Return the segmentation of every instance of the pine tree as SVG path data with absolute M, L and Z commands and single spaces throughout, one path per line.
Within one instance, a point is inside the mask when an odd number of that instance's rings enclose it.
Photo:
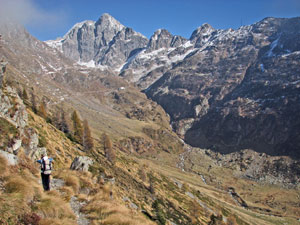
M 70 132 L 68 124 L 66 120 L 65 113 L 63 109 L 61 109 L 61 111 L 59 121 L 59 129 L 63 132 L 67 134 Z
M 40 116 L 45 119 L 47 119 L 47 115 L 45 103 L 43 102 L 41 102 L 39 107 L 38 114 Z
M 139 169 L 138 173 L 140 178 L 143 182 L 145 182 L 147 177 L 146 176 L 145 169 L 144 165 L 143 167 Z
M 83 146 L 85 151 L 91 150 L 93 147 L 94 146 L 93 141 L 91 134 L 90 127 L 89 129 L 88 121 L 86 120 L 84 120 L 83 125 Z
M 73 127 L 74 131 L 74 135 L 73 135 L 76 142 L 80 144 L 82 144 L 83 136 L 83 132 L 82 123 L 78 115 L 76 110 L 75 109 L 72 115 Z
M 116 157 L 111 141 L 108 135 L 107 134 L 103 134 L 103 141 L 105 156 L 108 160 L 109 161 L 113 164 L 115 163 Z
M 27 106 L 28 104 L 28 99 L 29 101 L 28 95 L 25 88 L 23 90 L 22 97 L 23 101 Z
M 31 93 L 31 108 L 34 113 L 37 113 L 37 111 L 36 98 L 34 94 L 35 93 Z
M 190 210 L 189 210 L 191 214 L 191 216 L 192 224 L 198 224 L 198 219 L 201 214 L 202 209 L 198 202 L 195 200 L 194 199 L 191 203 L 190 208 Z
M 149 190 L 151 194 L 155 194 L 156 190 L 155 192 L 155 182 L 153 176 L 153 174 L 150 174 L 149 178 L 149 182 L 150 186 L 149 184 Z

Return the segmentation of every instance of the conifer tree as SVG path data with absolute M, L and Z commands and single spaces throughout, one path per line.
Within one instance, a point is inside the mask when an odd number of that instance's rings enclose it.
M 47 119 L 47 115 L 45 103 L 43 102 L 41 102 L 39 108 L 38 112 L 39 116 L 40 116 L 45 119 Z
M 150 174 L 149 179 L 149 190 L 151 194 L 155 194 L 156 190 L 155 192 L 155 183 L 154 185 L 155 182 L 153 176 L 153 174 Z
M 84 120 L 83 125 L 83 146 L 85 151 L 91 150 L 93 147 L 94 146 L 93 141 L 91 134 L 90 127 L 89 129 L 88 121 L 86 120 Z
M 139 169 L 138 173 L 140 178 L 143 182 L 145 182 L 147 177 L 145 171 L 145 166 L 143 166 L 143 167 Z
M 25 88 L 23 90 L 22 97 L 23 101 L 27 106 L 28 103 L 28 99 L 29 101 L 28 95 Z
M 61 107 L 61 111 L 59 121 L 59 130 L 60 130 L 65 133 L 68 134 L 70 132 L 68 124 L 66 120 L 66 118 L 64 110 Z
M 111 141 L 108 135 L 107 134 L 103 134 L 103 141 L 105 156 L 108 160 L 109 161 L 113 164 L 115 163 L 116 157 Z
M 199 204 L 196 200 L 193 200 L 191 203 L 190 207 L 190 211 L 191 215 L 192 224 L 198 224 L 198 218 L 201 214 L 202 209 Z
M 37 113 L 36 96 L 35 98 L 35 96 L 33 92 L 31 94 L 31 107 L 33 112 L 36 113 Z
M 83 132 L 82 123 L 78 115 L 76 110 L 75 109 L 72 115 L 73 126 L 74 132 L 74 138 L 77 143 L 82 144 L 83 136 Z

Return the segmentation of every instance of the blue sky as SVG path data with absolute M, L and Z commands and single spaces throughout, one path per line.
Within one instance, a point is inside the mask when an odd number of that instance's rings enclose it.
M 189 38 L 193 31 L 204 23 L 210 23 L 214 28 L 223 29 L 232 28 L 236 29 L 242 25 L 246 25 L 254 23 L 268 16 L 277 17 L 293 17 L 300 16 L 300 0 L 195 0 L 0 0 L 0 9 L 0 16 L 15 17 L 24 23 L 29 32 L 39 39 L 44 40 L 54 39 L 65 34 L 75 23 L 85 20 L 98 20 L 103 13 L 108 13 L 125 25 L 149 37 L 159 28 L 164 28 L 168 30 L 173 34 L 179 35 Z

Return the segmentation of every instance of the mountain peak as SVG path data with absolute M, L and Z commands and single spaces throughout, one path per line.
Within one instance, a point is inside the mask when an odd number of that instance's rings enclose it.
M 204 24 L 197 28 L 192 34 L 190 38 L 191 42 L 192 41 L 199 38 L 199 36 L 204 36 L 209 35 L 214 31 L 216 30 L 210 25 L 211 24 L 205 23 Z
M 119 29 L 117 30 L 120 30 L 126 26 L 123 25 L 117 20 L 115 18 L 109 14 L 108 13 L 104 13 L 99 19 L 96 23 L 96 26 L 102 26 L 107 27 L 105 26 L 110 27 L 115 27 Z
M 160 39 L 169 39 L 173 37 L 173 36 L 168 30 L 164 29 L 158 29 L 158 31 L 157 29 L 151 37 L 150 40 L 156 41 Z

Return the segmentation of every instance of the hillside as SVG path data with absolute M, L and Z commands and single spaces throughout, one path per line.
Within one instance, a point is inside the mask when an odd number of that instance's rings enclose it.
M 88 152 L 84 152 L 81 146 L 69 140 L 66 135 L 27 108 L 21 115 L 17 109 L 16 115 L 23 116 L 28 114 L 25 130 L 31 131 L 30 139 L 26 142 L 27 132 L 17 138 L 22 138 L 22 144 L 13 152 L 18 162 L 13 166 L 1 156 L 1 193 L 0 197 L 1 205 L 0 210 L 2 223 L 16 224 L 20 222 L 24 224 L 77 224 L 86 224 L 90 222 L 97 224 L 152 224 L 151 219 L 161 225 L 168 221 L 178 224 L 281 224 L 282 220 L 289 224 L 295 224 L 295 215 L 299 215 L 296 189 L 283 189 L 278 186 L 261 185 L 255 182 L 241 179 L 234 186 L 236 192 L 243 190 L 241 196 L 247 200 L 247 210 L 226 191 L 226 187 L 232 187 L 231 169 L 218 166 L 212 158 L 203 153 L 201 163 L 197 166 L 198 175 L 175 168 L 171 160 L 176 160 L 176 155 L 165 152 L 161 152 L 157 159 L 152 160 L 136 155 L 130 155 L 126 154 L 119 149 L 116 162 L 112 164 L 104 157 L 103 141 L 96 141 L 94 149 Z M 52 191 L 43 193 L 40 181 L 39 166 L 33 161 L 45 150 L 45 146 L 49 155 L 54 158 L 54 168 L 52 183 Z M 94 162 L 87 171 L 69 170 L 71 163 L 76 156 L 89 156 Z M 288 213 L 282 218 L 280 205 L 284 205 L 287 200 L 290 206 L 285 209 Z M 11 93 L 16 92 L 5 85 L 2 95 L 9 96 L 7 90 Z M 282 194 L 291 198 L 283 200 L 279 198 Z M 7 117 L 2 115 L 2 120 L 9 124 Z M 249 193 L 245 192 L 245 186 L 250 186 Z M 18 100 L 21 109 L 25 106 Z M 207 171 L 208 165 L 210 166 L 209 174 Z M 118 146 L 113 147 L 118 151 Z M 6 140 L 5 136 L 0 140 Z M 15 98 L 19 99 L 15 93 Z M 260 191 L 264 189 L 266 193 Z M 11 128 L 7 130 L 15 130 Z

